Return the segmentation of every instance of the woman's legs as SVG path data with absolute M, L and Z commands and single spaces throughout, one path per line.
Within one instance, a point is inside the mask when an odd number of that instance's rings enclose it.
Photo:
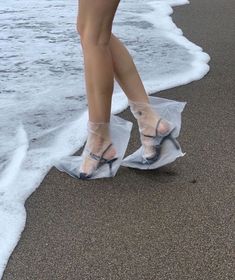
M 123 43 L 112 33 L 109 45 L 111 51 L 114 70 L 115 78 L 127 96 L 130 100 L 134 100 L 140 102 L 148 102 L 148 96 L 146 92 L 140 77 L 133 60 L 127 49 Z
M 78 30 L 79 30 L 84 59 L 85 76 L 87 95 L 89 110 L 89 120 L 95 122 L 109 121 L 110 115 L 111 101 L 113 90 L 114 74 L 113 69 L 112 58 L 109 46 L 110 39 L 113 19 L 120 0 L 79 0 Z
M 146 134 L 155 135 L 155 131 L 156 125 L 160 116 L 154 112 L 149 104 L 149 99 L 136 67 L 132 58 L 124 44 L 112 33 L 109 45 L 112 56 L 115 78 L 127 96 L 129 100 L 130 105 L 133 112 L 138 121 L 138 124 L 143 133 Z M 164 134 L 168 130 L 169 126 L 167 126 L 165 122 L 160 122 L 158 129 L 158 133 L 159 132 Z M 142 144 L 146 143 L 149 144 L 149 139 L 142 137 Z M 137 111 L 142 111 L 142 115 L 138 116 Z M 147 147 L 146 149 L 152 151 L 152 148 Z
M 79 12 L 77 22 L 77 29 L 80 35 L 81 42 L 84 58 L 85 79 L 89 113 L 89 132 L 87 144 L 89 149 L 95 154 L 100 155 L 110 142 L 109 128 L 108 124 L 110 120 L 111 103 L 113 90 L 114 78 L 114 73 L 111 53 L 109 46 L 113 19 L 120 0 L 79 0 Z M 80 170 L 86 173 L 94 169 L 98 162 L 88 156 L 85 156 Z M 104 154 L 105 158 L 113 158 L 116 152 L 114 147 L 112 147 Z

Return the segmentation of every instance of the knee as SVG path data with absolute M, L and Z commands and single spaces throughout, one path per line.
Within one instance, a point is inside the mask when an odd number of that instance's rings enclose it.
M 110 41 L 111 35 L 111 30 L 106 27 L 100 28 L 92 28 L 88 26 L 84 25 L 86 24 L 77 23 L 77 29 L 76 27 L 77 32 L 80 36 L 80 40 L 83 47 L 96 46 L 108 46 Z
M 101 32 L 99 33 L 93 32 L 89 30 L 84 30 L 86 31 L 80 31 L 80 38 L 81 42 L 84 47 L 93 47 L 97 46 L 104 47 L 108 46 L 109 44 L 111 34 L 110 34 L 107 32 Z

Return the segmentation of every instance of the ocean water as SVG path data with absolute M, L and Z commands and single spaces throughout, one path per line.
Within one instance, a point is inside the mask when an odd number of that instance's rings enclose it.
M 88 117 L 83 67 L 83 59 L 79 36 L 76 31 L 77 0 L 40 0 L 10 0 L 1 2 L 0 7 L 0 279 L 10 256 L 20 237 L 21 233 L 25 226 L 26 216 L 24 205 L 25 201 L 40 184 L 56 160 L 64 156 L 72 154 L 81 147 L 86 139 L 86 122 Z M 208 64 L 210 57 L 201 47 L 185 38 L 181 29 L 175 25 L 170 16 L 173 12 L 172 6 L 191 3 L 186 0 L 122 0 L 117 11 L 113 25 L 113 32 L 125 43 L 133 57 L 147 91 L 151 93 L 185 84 L 203 78 L 209 70 Z M 112 113 L 116 114 L 127 107 L 127 98 L 115 81 L 115 86 L 112 107 Z

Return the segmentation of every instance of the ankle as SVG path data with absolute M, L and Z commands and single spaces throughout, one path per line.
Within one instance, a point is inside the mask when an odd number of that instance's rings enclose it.
M 88 138 L 89 139 L 94 139 L 95 142 L 96 140 L 98 144 L 101 145 L 105 142 L 111 141 L 110 140 L 110 122 L 93 122 L 89 120 L 87 124 Z
M 87 142 L 86 145 L 86 149 L 94 153 L 100 154 L 100 153 L 104 148 L 106 146 L 110 143 L 111 143 L 111 138 L 107 136 L 107 137 L 104 138 L 104 137 L 98 134 L 92 133 L 91 132 L 88 136 Z
M 87 128 L 89 136 L 90 135 L 97 135 L 97 139 L 109 139 L 110 137 L 110 122 L 93 122 L 89 120 L 87 124 Z
M 150 103 L 146 102 L 136 102 L 129 99 L 129 101 L 130 109 L 135 118 L 140 122 L 144 122 L 146 123 L 150 121 L 152 122 L 155 120 L 160 118 L 160 117 L 153 109 Z
M 159 119 L 160 119 L 160 115 L 159 115 L 151 109 L 147 109 L 149 110 L 143 110 L 145 111 L 138 110 L 137 115 L 138 113 L 137 121 L 139 128 L 143 133 L 144 130 L 147 131 L 155 129 L 156 126 Z
M 131 111 L 136 119 L 139 127 L 139 131 L 141 134 L 145 134 L 154 135 L 156 131 L 156 128 L 157 124 L 161 117 L 161 115 L 157 113 L 149 103 L 142 103 L 138 102 L 130 101 L 130 107 Z M 166 119 L 162 119 L 158 126 L 158 133 L 163 134 L 165 134 L 170 128 L 170 124 Z

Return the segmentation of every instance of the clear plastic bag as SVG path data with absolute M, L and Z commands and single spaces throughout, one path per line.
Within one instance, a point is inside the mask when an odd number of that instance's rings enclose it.
M 111 172 L 108 164 L 104 164 L 94 171 L 89 179 L 94 179 L 108 177 L 113 177 L 116 175 L 117 171 L 120 166 L 129 142 L 130 137 L 130 133 L 133 125 L 132 123 L 121 118 L 117 116 L 111 115 L 110 122 L 110 133 L 113 144 L 117 151 L 117 155 L 118 159 L 113 162 Z M 80 179 L 79 172 L 79 168 L 82 162 L 82 156 L 68 156 L 62 158 L 54 164 L 57 169 L 61 171 L 66 173 L 75 178 Z
M 161 150 L 160 156 L 157 161 L 151 164 L 148 163 L 143 156 L 143 148 L 142 146 L 132 154 L 124 158 L 121 165 L 128 167 L 142 169 L 155 169 L 170 163 L 176 160 L 176 158 L 184 156 L 186 153 L 182 152 L 179 142 L 175 139 L 178 145 L 178 150 L 173 142 L 167 139 L 163 142 Z M 171 135 L 176 139 L 179 135 L 181 127 L 181 114 L 187 102 L 181 102 L 159 97 L 149 96 L 149 100 L 152 107 L 161 117 L 172 123 L 175 128 Z

